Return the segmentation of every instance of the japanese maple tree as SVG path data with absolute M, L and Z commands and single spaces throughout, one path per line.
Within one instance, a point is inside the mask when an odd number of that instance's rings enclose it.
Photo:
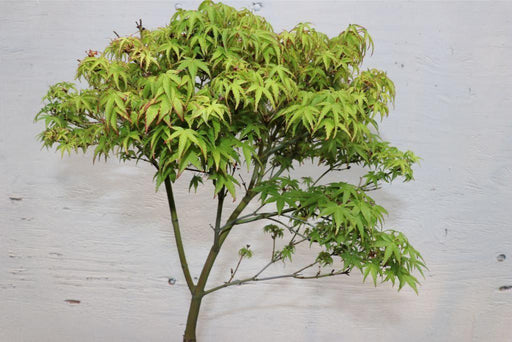
M 154 165 L 156 186 L 165 185 L 179 258 L 192 297 L 183 341 L 194 341 L 199 310 L 203 297 L 225 287 L 252 282 L 284 278 L 307 279 L 346 275 L 354 269 L 360 270 L 365 278 L 370 275 L 375 285 L 379 279 L 399 283 L 399 289 L 407 284 L 417 292 L 418 279 L 412 274 L 425 268 L 422 258 L 401 232 L 382 228 L 386 211 L 367 194 L 398 178 L 406 182 L 413 179 L 412 165 L 419 159 L 410 151 L 402 151 L 381 139 L 378 133 L 378 120 L 387 116 L 395 95 L 394 85 L 384 72 L 376 69 L 360 70 L 364 58 L 374 45 L 367 31 L 359 25 L 349 25 L 342 33 L 330 38 L 305 22 L 277 34 L 266 20 L 246 9 L 241 10 L 219 3 L 204 0 L 196 10 L 178 9 L 166 26 L 151 31 L 138 22 L 138 34 L 114 38 L 102 53 L 90 50 L 87 56 L 79 61 L 76 77 L 83 82 L 79 87 L 67 82 L 53 84 L 44 98 L 45 104 L 36 118 L 45 122 L 46 127 L 40 135 L 43 145 L 65 152 L 93 149 L 95 158 L 114 156 L 122 160 L 144 161 Z M 217 204 L 216 220 L 213 224 L 211 249 L 196 283 L 191 276 L 182 240 L 173 191 L 176 180 L 185 172 L 192 172 L 189 189 L 199 187 L 204 181 L 211 182 Z M 223 284 L 207 284 L 210 272 L 221 249 L 233 228 L 257 221 L 266 221 L 264 228 L 272 245 L 272 255 L 259 272 L 248 278 L 236 277 L 241 260 L 253 254 L 249 246 L 240 249 L 235 268 Z M 320 252 L 307 264 L 288 274 L 268 275 L 269 266 L 280 261 L 290 261 L 298 244 L 315 245 Z M 308 177 L 295 177 L 293 169 L 310 160 L 318 164 L 318 172 Z M 367 170 L 357 185 L 346 181 L 342 172 L 356 165 Z M 223 205 L 227 196 L 237 200 L 233 212 L 227 212 Z M 337 174 L 337 182 L 325 182 L 329 174 Z M 244 211 L 252 201 L 257 209 Z M 245 180 L 240 172 L 250 172 Z

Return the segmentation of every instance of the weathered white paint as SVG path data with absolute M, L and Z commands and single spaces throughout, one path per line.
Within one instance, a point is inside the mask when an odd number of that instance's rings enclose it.
M 430 268 L 418 297 L 408 288 L 399 293 L 388 285 L 361 284 L 361 275 L 315 281 L 279 281 L 226 289 L 206 298 L 201 315 L 198 333 L 201 341 L 410 341 L 512 341 L 512 291 L 498 291 L 499 286 L 512 285 L 512 136 L 512 58 L 512 7 L 511 3 L 409 2 L 265 2 L 258 13 L 268 18 L 277 30 L 291 27 L 299 21 L 312 21 L 319 30 L 334 35 L 352 22 L 366 26 L 376 42 L 376 51 L 366 64 L 386 70 L 397 86 L 397 107 L 382 125 L 382 134 L 400 147 L 415 150 L 424 160 L 416 172 L 416 182 L 390 186 L 375 195 L 390 212 L 389 226 L 404 231 L 425 257 Z M 180 341 L 189 299 L 172 241 L 166 204 L 162 192 L 154 193 L 151 168 L 113 162 L 92 164 L 90 155 L 59 158 L 55 153 L 41 150 L 34 137 L 42 127 L 31 122 L 48 84 L 73 78 L 77 60 L 89 48 L 101 50 L 112 36 L 112 29 L 124 35 L 135 31 L 134 21 L 140 17 L 151 29 L 165 24 L 174 10 L 175 2 L 0 2 L 0 228 L 0 341 Z M 191 267 L 197 275 L 208 247 L 213 210 L 210 189 L 188 196 L 184 183 L 177 195 Z M 236 249 L 249 242 L 256 251 L 256 257 L 242 265 L 242 273 L 251 274 L 270 252 L 258 225 L 239 228 L 229 239 L 212 278 L 212 285 L 226 280 Z M 180 1 L 184 8 L 195 8 L 199 2 Z M 301 170 L 305 175 L 319 172 L 311 167 Z M 495 258 L 500 252 L 508 256 L 502 263 Z M 248 1 L 230 3 L 240 7 L 252 4 Z M 178 278 L 174 287 L 167 283 L 168 277 Z M 66 299 L 80 300 L 81 304 L 67 304 Z M 301 265 L 302 256 L 297 256 L 295 265 Z M 21 196 L 21 202 L 8 199 Z

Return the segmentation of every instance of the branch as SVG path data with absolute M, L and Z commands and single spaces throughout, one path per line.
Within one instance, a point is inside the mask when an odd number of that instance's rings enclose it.
M 139 19 L 139 22 L 135 21 L 137 29 L 139 30 L 141 36 L 142 38 L 142 32 L 147 29 L 145 29 L 142 24 L 142 19 Z
M 283 214 L 297 210 L 297 208 L 287 208 L 289 209 L 282 210 L 281 213 L 276 212 L 262 213 L 254 213 L 243 216 L 230 223 L 230 225 L 238 225 L 256 221 L 258 220 L 265 219 L 275 216 L 284 216 Z
M 295 272 L 295 274 L 299 274 L 305 270 L 312 267 L 317 264 L 318 264 L 318 261 L 316 261 L 312 263 L 308 265 L 307 265 Z
M 276 178 L 280 176 L 286 169 L 286 167 L 282 166 L 278 171 L 278 172 L 274 174 L 274 171 L 275 167 L 273 167 L 271 173 L 269 177 L 269 180 L 273 178 Z
M 247 186 L 244 179 L 243 178 L 240 173 L 238 174 L 242 182 L 242 184 L 244 188 L 244 190 L 247 192 L 248 191 Z
M 273 260 L 275 256 L 276 239 L 276 236 L 274 236 L 272 237 L 273 243 L 271 256 L 271 260 Z
M 232 268 L 231 271 L 231 276 L 228 281 L 228 283 L 232 281 L 235 275 L 238 270 L 242 260 L 244 256 L 242 255 L 240 255 L 240 257 L 234 271 L 233 270 Z
M 317 263 L 309 264 L 298 271 L 288 274 L 272 276 L 260 278 L 256 276 L 252 277 L 228 282 L 208 290 L 204 292 L 205 295 L 214 292 L 223 288 L 235 285 L 240 285 L 251 282 L 265 281 L 285 278 L 306 279 L 316 279 L 333 276 L 340 275 L 349 275 L 350 270 L 342 270 L 334 272 L 334 270 L 328 273 L 318 273 L 315 275 L 309 276 L 305 276 L 299 273 L 306 269 L 311 267 Z M 267 264 L 264 269 L 270 265 Z
M 214 242 L 213 247 L 217 252 L 220 248 L 219 239 L 221 231 L 221 221 L 223 205 L 224 199 L 226 195 L 225 188 L 223 186 L 218 195 L 218 204 L 217 209 L 216 220 L 214 230 Z
M 202 173 L 210 175 L 210 173 L 206 171 L 202 170 L 195 169 L 193 168 L 189 168 L 187 167 L 183 170 L 191 171 L 195 172 Z
M 350 165 L 346 165 L 348 166 L 344 168 L 336 168 L 336 166 L 332 166 L 328 168 L 325 172 L 321 174 L 311 186 L 313 187 L 314 186 L 326 175 L 330 172 L 333 171 L 338 171 L 347 170 L 351 168 L 351 166 Z
M 167 177 L 164 182 L 165 184 L 169 206 L 176 244 L 181 265 L 188 287 L 191 293 L 194 293 L 195 285 L 192 279 L 188 266 L 184 248 L 180 230 L 176 208 L 170 180 Z
M 315 279 L 333 276 L 338 275 L 348 275 L 350 274 L 350 270 L 342 270 L 335 272 L 334 273 L 334 270 L 329 273 L 319 274 L 312 276 L 303 276 L 299 275 L 295 276 L 295 278 L 300 279 Z
M 259 210 L 263 208 L 265 204 L 263 204 L 251 213 L 246 215 L 240 216 L 236 219 L 239 220 L 244 219 L 250 217 L 254 215 L 257 215 Z
M 295 217 L 290 215 L 283 215 L 285 214 L 281 215 L 281 216 L 289 218 L 289 219 L 299 221 L 313 228 L 315 228 L 317 227 L 313 224 L 307 221 L 300 218 Z
M 359 189 L 366 192 L 378 190 L 382 188 L 382 187 L 377 185 L 377 186 L 370 187 L 368 188 L 364 186 L 359 187 Z

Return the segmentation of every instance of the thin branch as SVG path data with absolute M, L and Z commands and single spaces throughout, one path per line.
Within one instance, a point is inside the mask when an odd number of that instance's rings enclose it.
M 322 178 L 330 172 L 333 171 L 341 171 L 350 169 L 351 167 L 350 165 L 346 165 L 348 166 L 344 168 L 337 168 L 337 166 L 335 165 L 333 166 L 328 168 L 325 172 L 320 175 L 312 185 L 312 187 L 316 185 Z
M 270 177 L 269 175 L 269 179 L 276 178 L 280 176 L 286 169 L 285 167 L 281 167 L 277 173 L 275 175 L 273 172 L 274 168 L 272 171 Z
M 373 191 L 378 190 L 382 188 L 381 186 L 376 186 L 369 188 L 365 188 L 367 187 L 363 186 L 359 188 L 361 189 L 361 190 L 366 192 L 371 191 Z
M 333 276 L 338 275 L 348 275 L 350 274 L 350 270 L 342 270 L 335 272 L 331 271 L 330 273 L 320 274 L 319 274 L 312 276 L 304 276 L 298 275 L 293 278 L 300 279 L 315 279 Z
M 135 21 L 137 29 L 138 29 L 141 36 L 142 38 L 142 33 L 145 29 L 146 30 L 143 26 L 142 21 L 142 19 L 139 19 L 139 22 Z
M 240 255 L 240 257 L 234 271 L 232 269 L 231 272 L 231 276 L 228 281 L 228 283 L 232 281 L 235 275 L 238 270 L 242 260 L 244 256 L 242 255 Z
M 239 216 L 237 220 L 239 220 L 247 218 L 258 214 L 258 211 L 266 205 L 264 204 L 262 204 L 262 205 L 252 212 L 252 213 L 241 216 Z
M 270 261 L 252 277 L 256 279 L 260 274 L 264 272 L 267 268 L 279 260 L 274 258 Z M 280 256 L 279 259 L 280 261 Z
M 193 168 L 187 168 L 189 167 L 185 168 L 184 170 L 196 172 L 201 173 L 207 174 L 209 175 L 210 173 L 206 171 L 202 170 L 195 169 Z
M 272 176 L 273 170 L 278 166 L 276 165 L 270 167 L 264 172 L 263 176 L 266 176 L 268 172 L 272 171 L 271 174 L 270 178 L 272 178 Z
M 313 228 L 315 228 L 317 227 L 313 224 L 305 220 L 289 215 L 284 214 L 280 216 L 286 217 L 290 219 L 302 222 L 302 223 L 307 225 Z
M 318 264 L 318 261 L 316 261 L 312 263 L 308 265 L 307 265 L 295 272 L 293 273 L 298 274 L 299 274 L 305 270 L 312 267 L 317 264 Z
M 172 186 L 169 178 L 166 178 L 164 182 L 165 184 L 169 206 L 176 244 L 181 265 L 187 284 L 191 293 L 194 293 L 195 285 L 193 281 L 189 270 L 182 239 L 179 225 L 175 202 L 172 190 Z
M 282 253 L 277 254 L 279 255 L 274 255 L 274 257 L 259 271 L 252 277 L 255 278 L 256 278 L 261 274 L 271 265 L 283 259 L 283 257 Z M 295 246 L 305 241 L 307 241 L 307 239 L 303 239 L 296 242 L 293 242 L 294 236 L 290 242 L 287 244 L 290 245 Z
M 276 238 L 274 235 L 272 239 L 273 241 L 272 252 L 271 256 L 271 260 L 273 260 L 275 256 L 276 239 Z
M 243 216 L 231 222 L 228 222 L 225 224 L 230 226 L 243 224 L 263 219 L 266 219 L 270 217 L 277 216 L 284 216 L 283 213 L 286 213 L 291 212 L 297 210 L 297 208 L 287 208 L 289 209 L 282 210 L 281 213 L 276 212 L 272 212 L 255 214 L 254 213 Z
M 295 231 L 290 241 L 287 245 L 288 246 L 294 246 L 299 243 L 304 241 L 308 239 L 306 238 L 297 243 L 294 243 L 294 241 L 298 234 L 298 230 L 296 231 Z
M 329 168 L 319 176 L 311 186 L 313 187 L 326 175 L 331 171 L 332 171 L 332 167 Z
M 247 187 L 245 182 L 240 173 L 238 174 L 242 182 L 242 184 L 246 192 L 247 192 Z
M 230 286 L 236 285 L 240 285 L 251 282 L 255 282 L 273 280 L 286 278 L 305 279 L 317 279 L 321 278 L 334 276 L 339 275 L 349 275 L 351 271 L 347 270 L 341 270 L 336 272 L 330 271 L 332 272 L 322 274 L 318 273 L 315 275 L 309 276 L 305 276 L 297 272 L 295 272 L 288 274 L 280 275 L 258 278 L 254 276 L 249 278 L 231 281 L 210 289 L 204 292 L 205 295 Z M 311 264 L 302 269 L 306 269 L 310 267 L 315 264 Z M 265 266 L 268 267 L 269 265 Z
M 219 240 L 220 235 L 221 231 L 221 222 L 222 214 L 224 199 L 226 195 L 225 187 L 222 187 L 218 195 L 218 202 L 216 218 L 215 226 L 214 231 L 214 245 L 213 243 L 214 249 L 218 250 L 220 249 Z

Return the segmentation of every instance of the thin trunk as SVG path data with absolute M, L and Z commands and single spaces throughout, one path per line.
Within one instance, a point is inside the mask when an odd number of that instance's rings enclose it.
M 202 299 L 204 295 L 204 291 L 209 274 L 214 264 L 216 258 L 219 252 L 219 248 L 214 245 L 210 250 L 209 254 L 206 260 L 198 282 L 194 289 L 190 305 L 184 337 L 183 342 L 196 342 L 196 329 L 199 312 Z
M 195 294 L 192 298 L 188 314 L 186 329 L 183 338 L 183 342 L 197 342 L 196 335 L 196 329 L 198 317 L 202 299 L 202 296 L 195 296 Z

